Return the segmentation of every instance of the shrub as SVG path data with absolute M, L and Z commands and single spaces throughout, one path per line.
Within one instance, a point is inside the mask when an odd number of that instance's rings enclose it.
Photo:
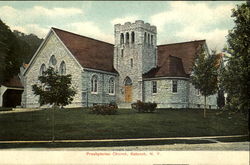
M 111 104 L 101 105 L 95 105 L 90 109 L 92 113 L 96 114 L 107 115 L 113 115 L 117 113 L 118 107 L 116 104 L 117 103 L 109 103 Z
M 154 112 L 156 110 L 157 104 L 155 103 L 147 102 L 143 102 L 139 100 L 135 103 L 132 103 L 131 105 L 132 109 L 136 110 L 140 113 L 150 112 Z

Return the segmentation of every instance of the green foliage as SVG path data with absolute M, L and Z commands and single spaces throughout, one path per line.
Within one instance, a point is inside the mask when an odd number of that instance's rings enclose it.
M 218 90 L 217 104 L 217 105 L 220 109 L 224 107 L 225 103 L 224 91 L 222 90 Z
M 33 90 L 35 95 L 39 95 L 40 96 L 39 103 L 42 105 L 49 104 L 57 106 L 64 106 L 70 104 L 73 100 L 73 98 L 76 93 L 75 89 L 71 87 L 71 75 L 59 75 L 57 71 L 56 73 L 52 67 L 51 67 L 46 71 L 45 71 L 43 75 L 38 78 L 40 82 L 40 84 L 36 84 L 32 85 Z
M 118 107 L 116 104 L 117 103 L 111 103 L 107 105 L 95 105 L 89 109 L 91 110 L 90 111 L 95 114 L 108 115 L 113 115 L 117 113 Z
M 212 55 L 206 55 L 205 51 L 203 50 L 202 50 L 200 55 L 198 55 L 193 68 L 193 72 L 191 76 L 191 81 L 195 88 L 200 90 L 200 92 L 203 96 L 207 96 L 215 94 L 217 91 L 217 81 L 218 75 L 217 70 L 218 72 L 218 67 L 216 66 L 217 58 L 217 57 L 214 52 Z
M 28 35 L 26 35 L 23 33 L 16 31 L 12 32 L 8 26 L 3 22 L 2 22 L 0 18 L 0 84 L 5 81 L 7 81 L 13 76 L 18 74 L 20 66 L 24 63 L 28 63 L 31 58 L 42 41 L 41 39 L 40 39 L 36 36 L 32 34 Z
M 1 21 L 1 18 L 0 20 L 0 83 L 6 81 L 13 76 L 19 73 L 19 67 L 20 67 L 22 63 L 21 59 L 22 54 L 20 52 L 19 54 L 20 48 L 20 47 L 19 43 L 17 39 L 13 34 L 8 26 Z
M 21 46 L 21 51 L 23 55 L 23 57 L 22 61 L 25 63 L 29 63 L 29 62 L 36 51 L 42 42 L 44 40 L 37 37 L 37 36 L 33 34 L 29 34 L 27 35 L 23 33 L 16 30 L 14 30 L 13 33 L 16 37 L 18 39 L 19 43 Z
M 250 105 L 250 94 L 249 96 L 250 90 L 249 88 L 250 84 L 249 78 L 250 72 L 250 46 L 249 48 L 250 40 L 250 7 L 246 3 L 240 4 L 242 5 L 237 5 L 236 9 L 232 9 L 232 16 L 234 19 L 235 25 L 233 29 L 229 31 L 227 38 L 227 42 L 228 44 L 225 50 L 229 55 L 227 58 L 227 64 L 223 70 L 223 75 L 221 78 L 222 83 L 226 92 L 230 98 L 228 103 L 235 108 L 243 111 L 249 113 Z
M 195 63 L 193 68 L 193 72 L 191 75 L 191 81 L 195 88 L 199 90 L 200 90 L 200 92 L 204 97 L 204 103 L 205 107 L 204 108 L 204 117 L 206 117 L 206 112 L 205 114 L 206 108 L 206 98 L 207 96 L 215 94 L 217 92 L 218 74 L 218 57 L 215 52 L 214 50 L 212 54 L 213 55 L 206 54 L 206 53 L 203 48 L 201 51 L 197 58 L 196 57 Z
M 132 103 L 131 105 L 132 109 L 134 109 L 138 111 L 139 113 L 143 113 L 142 112 L 144 113 L 149 112 L 155 112 L 157 105 L 156 103 L 147 102 L 143 102 L 139 100 L 135 103 Z

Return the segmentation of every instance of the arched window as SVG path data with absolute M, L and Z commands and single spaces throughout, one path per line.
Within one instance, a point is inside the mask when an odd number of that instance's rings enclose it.
M 129 33 L 127 31 L 126 36 L 126 44 L 130 43 L 129 42 Z
M 148 42 L 147 41 L 147 35 L 145 31 L 144 36 L 144 43 Z
M 133 59 L 131 57 L 130 61 L 131 69 L 133 66 Z
M 56 65 L 57 61 L 54 55 L 52 55 L 49 61 L 49 66 L 51 66 L 52 67 Z
M 45 70 L 46 72 L 46 68 L 45 64 L 42 64 L 40 68 L 39 76 L 40 74 L 40 76 L 44 75 Z
M 114 94 L 115 89 L 115 85 L 114 78 L 110 78 L 109 81 L 109 94 Z
M 120 44 L 124 44 L 124 35 L 125 34 L 121 33 L 120 38 Z
M 91 92 L 97 93 L 98 89 L 98 78 L 95 74 L 93 77 L 92 75 L 91 84 Z
M 66 73 L 66 65 L 64 61 L 62 61 L 59 68 L 59 72 L 61 75 L 65 75 Z
M 132 80 L 127 76 L 124 81 L 125 86 L 129 86 L 132 85 Z
M 148 34 L 148 45 L 150 45 L 150 34 Z
M 153 45 L 153 35 L 151 35 L 151 45 Z
M 134 43 L 135 41 L 135 33 L 133 31 L 131 34 L 131 43 Z

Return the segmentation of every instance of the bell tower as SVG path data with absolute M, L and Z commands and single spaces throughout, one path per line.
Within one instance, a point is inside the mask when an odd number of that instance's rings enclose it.
M 157 65 L 156 52 L 157 38 L 156 34 L 157 32 L 155 26 L 152 26 L 148 23 L 144 23 L 144 21 L 138 20 L 133 23 L 127 22 L 123 25 L 117 23 L 114 28 L 114 34 L 115 40 L 113 64 L 115 69 L 117 70 L 119 74 L 118 97 L 117 101 L 122 103 L 123 102 L 129 103 L 134 102 L 138 100 L 142 100 L 142 74 L 146 73 Z

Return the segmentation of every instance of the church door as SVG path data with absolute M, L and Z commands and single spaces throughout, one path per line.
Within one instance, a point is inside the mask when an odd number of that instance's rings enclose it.
M 124 87 L 124 92 L 125 102 L 130 103 L 128 102 L 132 102 L 132 80 L 128 77 L 126 77 L 124 81 L 125 86 Z

